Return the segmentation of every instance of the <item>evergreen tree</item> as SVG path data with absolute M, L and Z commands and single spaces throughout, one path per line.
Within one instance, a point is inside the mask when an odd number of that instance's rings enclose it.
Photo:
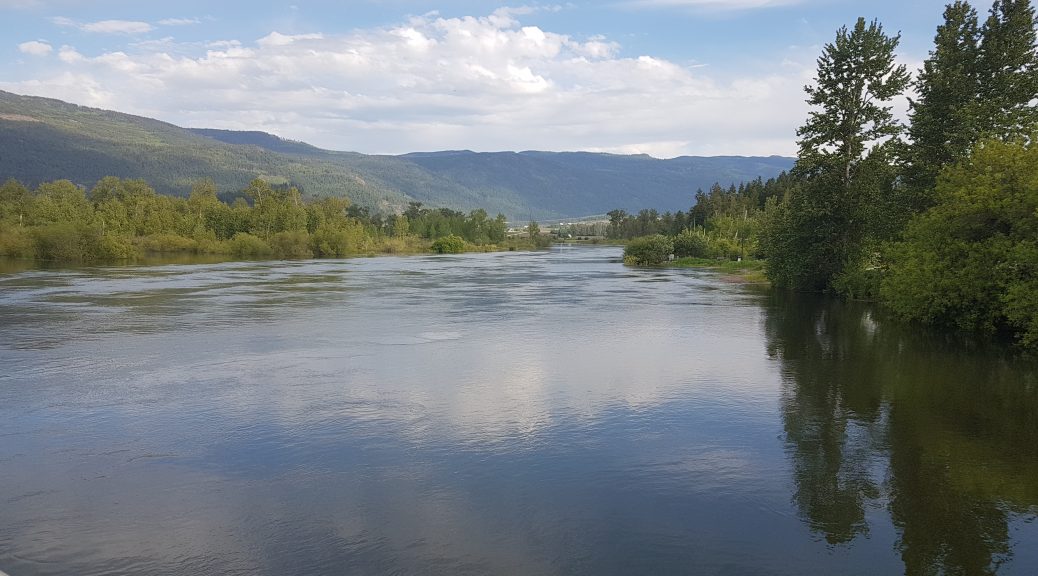
M 944 14 L 944 23 L 938 27 L 934 47 L 914 84 L 919 98 L 911 102 L 911 125 L 909 133 L 913 143 L 910 153 L 906 176 L 913 195 L 913 209 L 920 210 L 930 205 L 930 193 L 941 167 L 966 157 L 975 142 L 977 131 L 976 109 L 979 90 L 979 37 L 977 12 L 966 2 L 960 0 L 946 6 Z

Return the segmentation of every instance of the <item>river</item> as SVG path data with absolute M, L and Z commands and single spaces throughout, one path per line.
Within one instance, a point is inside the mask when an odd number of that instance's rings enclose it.
M 54 269 L 8 268 L 0 281 L 0 570 L 14 576 L 61 574 L 416 574 L 575 575 L 1036 574 L 1038 562 L 1038 368 L 1000 348 L 900 325 L 867 306 L 773 293 L 700 270 L 624 268 L 618 248 L 558 247 L 546 252 L 279 262 L 238 262 Z

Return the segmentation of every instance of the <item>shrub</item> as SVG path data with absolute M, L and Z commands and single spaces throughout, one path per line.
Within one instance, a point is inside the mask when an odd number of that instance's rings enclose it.
M 270 255 L 271 249 L 269 245 L 261 239 L 248 233 L 240 232 L 234 235 L 229 242 L 231 254 L 237 257 L 258 257 Z
M 164 233 L 162 234 L 154 234 L 142 237 L 139 241 L 142 249 L 147 252 L 163 253 L 176 252 L 192 252 L 197 250 L 198 246 L 198 241 L 175 234 Z
M 92 259 L 89 248 L 94 242 L 90 237 L 94 231 L 84 225 L 77 225 L 70 223 L 56 223 L 37 227 L 32 230 L 32 235 L 35 241 L 37 258 L 46 260 L 69 261 L 83 261 Z
M 367 242 L 366 232 L 361 225 L 350 222 L 341 225 L 325 224 L 319 225 L 312 235 L 310 241 L 313 254 L 318 257 L 344 257 L 351 253 L 362 252 Z
M 439 238 L 432 243 L 432 250 L 440 254 L 456 254 L 464 252 L 465 245 L 464 240 L 460 237 L 450 233 L 449 235 Z
M 273 255 L 279 258 L 313 258 L 313 253 L 310 247 L 310 235 L 305 231 L 285 231 L 274 234 L 271 238 L 269 243 Z
M 28 229 L 21 227 L 10 227 L 12 228 L 0 229 L 0 255 L 10 256 L 10 257 L 30 259 L 36 257 L 36 250 L 34 240 Z
M 704 258 L 709 256 L 709 250 L 708 241 L 704 234 L 687 229 L 685 229 L 675 237 L 673 243 L 674 255 L 679 258 L 685 257 Z
M 97 259 L 106 260 L 124 260 L 136 258 L 140 255 L 139 251 L 128 237 L 118 235 L 106 234 L 97 239 L 96 250 Z
M 674 245 L 670 238 L 657 234 L 657 235 L 635 238 L 628 243 L 624 251 L 624 263 L 638 265 L 657 265 L 668 261 L 674 250 Z
M 912 219 L 899 242 L 887 247 L 888 270 L 881 283 L 881 293 L 887 305 L 905 319 L 988 334 L 1010 332 L 1024 345 L 1038 351 L 1038 190 L 1038 146 L 1033 144 L 988 142 L 974 151 L 969 160 L 946 168 L 939 177 L 934 193 L 935 205 Z

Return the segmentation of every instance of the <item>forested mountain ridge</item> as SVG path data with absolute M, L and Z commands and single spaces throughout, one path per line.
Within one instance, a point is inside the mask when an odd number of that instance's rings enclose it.
M 661 210 L 688 209 L 698 188 L 708 189 L 714 182 L 733 183 L 771 177 L 792 167 L 793 159 L 780 157 L 685 157 L 662 160 L 643 155 L 620 155 L 578 152 L 509 152 L 479 153 L 468 151 L 429 152 L 392 156 L 330 151 L 262 132 L 183 128 L 153 119 L 74 105 L 53 99 L 17 95 L 0 90 L 0 179 L 14 178 L 30 186 L 64 177 L 88 187 L 104 176 L 146 179 L 158 192 L 186 195 L 194 181 L 208 177 L 223 192 L 243 189 L 257 176 L 275 184 L 292 184 L 308 195 L 347 195 L 353 202 L 384 212 L 401 211 L 410 201 L 468 211 L 482 207 L 492 214 L 500 212 L 514 220 L 569 217 L 603 213 L 617 207 L 632 210 L 651 206 Z
M 146 179 L 161 193 L 186 195 L 194 182 L 204 178 L 212 180 L 221 191 L 242 190 L 254 178 L 261 177 L 274 184 L 292 184 L 310 193 L 351 197 L 354 202 L 386 209 L 405 204 L 409 199 L 391 189 L 383 189 L 364 181 L 361 176 L 339 165 L 317 160 L 301 160 L 295 156 L 277 153 L 261 147 L 225 144 L 168 123 L 148 118 L 76 105 L 53 99 L 26 96 L 0 91 L 0 179 L 14 178 L 32 187 L 42 182 L 66 178 L 88 188 L 105 176 Z

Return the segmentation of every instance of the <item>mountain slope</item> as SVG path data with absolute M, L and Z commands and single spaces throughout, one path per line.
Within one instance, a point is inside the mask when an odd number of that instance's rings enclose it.
M 145 179 L 161 193 L 186 194 L 194 181 L 208 177 L 222 190 L 241 190 L 255 177 L 265 177 L 273 183 L 292 183 L 310 193 L 347 195 L 357 203 L 388 208 L 406 204 L 408 199 L 397 192 L 368 184 L 362 177 L 339 164 L 278 153 L 259 146 L 230 145 L 157 120 L 74 105 L 57 100 L 17 95 L 0 91 L 0 178 L 15 178 L 32 187 L 43 181 L 66 178 L 88 187 L 105 175 Z
M 649 157 L 588 153 L 519 152 L 477 153 L 466 150 L 388 156 L 329 151 L 265 133 L 204 129 L 186 129 L 148 118 L 78 106 L 56 100 L 18 95 L 0 91 L 0 179 L 16 178 L 29 186 L 64 177 L 89 187 L 104 175 L 144 178 L 162 193 L 186 194 L 194 180 L 211 178 L 222 191 L 243 189 L 252 178 L 263 177 L 274 183 L 290 183 L 313 195 L 348 195 L 354 202 L 384 212 L 398 210 L 411 201 L 463 210 L 484 208 L 492 214 L 502 212 L 512 219 L 569 217 L 603 213 L 614 208 L 671 210 L 686 209 L 692 204 L 694 191 L 720 181 L 725 184 L 774 176 L 793 165 L 790 158 L 686 157 L 664 160 Z

